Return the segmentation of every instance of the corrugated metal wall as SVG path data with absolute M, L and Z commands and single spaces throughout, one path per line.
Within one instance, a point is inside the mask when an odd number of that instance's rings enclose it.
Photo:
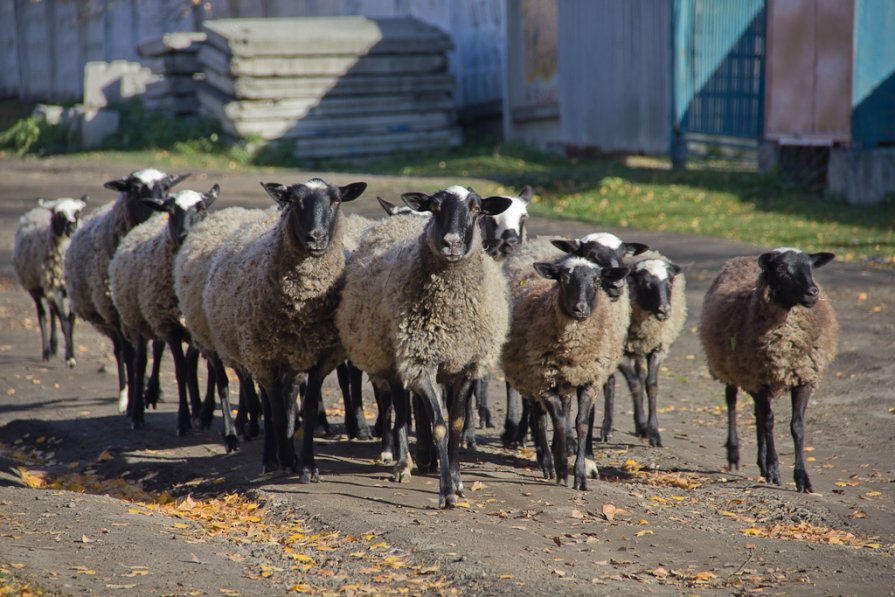
M 501 101 L 504 48 L 504 0 L 281 0 L 208 0 L 198 3 L 184 0 L 0 0 L 0 97 L 17 97 L 30 101 L 80 101 L 83 87 L 83 65 L 90 60 L 138 60 L 136 49 L 140 43 L 157 38 L 165 32 L 199 30 L 202 20 L 214 18 L 249 17 L 361 15 L 373 17 L 414 16 L 437 26 L 451 34 L 457 47 L 451 55 L 451 70 L 458 80 L 457 102 L 460 107 L 491 103 L 496 105 Z
M 563 141 L 570 145 L 610 152 L 665 153 L 669 148 L 671 113 L 671 2 L 651 0 L 560 0 L 558 8 L 558 28 L 560 113 Z
M 852 98 L 852 137 L 854 141 L 868 147 L 884 144 L 895 144 L 895 2 L 882 2 L 875 0 L 856 0 L 854 31 L 854 76 Z

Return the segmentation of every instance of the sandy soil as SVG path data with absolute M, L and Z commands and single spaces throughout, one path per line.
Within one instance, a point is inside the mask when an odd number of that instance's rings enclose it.
M 336 437 L 318 442 L 321 483 L 304 485 L 287 475 L 260 476 L 260 441 L 244 443 L 236 454 L 224 454 L 217 417 L 212 429 L 177 438 L 173 364 L 166 355 L 162 371 L 167 400 L 147 416 L 147 428 L 133 433 L 117 410 L 110 344 L 85 324 L 76 329 L 78 367 L 67 370 L 60 357 L 43 364 L 32 302 L 13 280 L 10 258 L 16 221 L 37 196 L 91 195 L 91 207 L 112 199 L 101 183 L 129 172 L 128 165 L 56 160 L 0 162 L 0 533 L 0 584 L 21 583 L 67 594 L 138 594 L 245 595 L 297 591 L 557 594 L 893 594 L 895 535 L 895 360 L 895 274 L 834 262 L 817 273 L 840 317 L 840 353 L 807 412 L 808 467 L 817 494 L 801 495 L 794 491 L 788 399 L 776 401 L 776 433 L 784 486 L 768 486 L 758 479 L 750 398 L 741 399 L 742 470 L 725 471 L 725 414 L 722 386 L 709 378 L 696 333 L 702 295 L 724 259 L 739 254 L 755 254 L 761 249 L 716 239 L 616 230 L 625 239 L 648 243 L 678 262 L 687 263 L 689 319 L 660 376 L 660 422 L 665 448 L 651 448 L 635 437 L 627 388 L 617 388 L 615 440 L 596 449 L 601 476 L 586 494 L 542 480 L 531 450 L 503 450 L 497 429 L 479 430 L 479 450 L 465 453 L 462 468 L 469 493 L 463 508 L 437 510 L 437 476 L 417 476 L 402 486 L 390 481 L 390 468 L 377 462 L 379 444 Z M 183 186 L 205 190 L 217 181 L 223 189 L 219 205 L 268 206 L 258 182 L 281 178 L 280 174 L 201 172 Z M 376 215 L 375 195 L 394 199 L 404 189 L 433 190 L 443 181 L 333 175 L 335 181 L 369 180 L 372 189 L 346 209 Z M 530 232 L 579 236 L 593 229 L 579 223 L 530 219 Z M 337 387 L 328 379 L 325 398 L 338 432 L 342 429 Z M 493 379 L 495 421 L 503 421 L 502 382 Z M 288 182 L 304 180 L 306 173 L 296 173 Z

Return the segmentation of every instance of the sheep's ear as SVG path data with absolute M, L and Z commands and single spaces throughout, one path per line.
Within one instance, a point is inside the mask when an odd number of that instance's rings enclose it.
M 762 253 L 758 258 L 758 264 L 761 270 L 764 271 L 769 267 L 771 261 L 777 253 L 773 252 Z
M 53 205 L 53 202 L 46 199 L 42 197 L 41 197 L 37 199 L 37 201 L 38 205 L 46 209 L 52 209 Z
M 415 211 L 431 211 L 432 197 L 424 193 L 414 192 L 401 194 L 402 201 L 409 207 Z
M 551 279 L 555 280 L 559 278 L 561 268 L 555 264 L 546 262 L 535 262 L 533 266 L 540 276 L 547 279 Z
M 616 267 L 614 268 L 603 268 L 601 271 L 601 281 L 611 283 L 617 282 L 628 276 L 631 270 L 626 267 Z
M 402 213 L 406 213 L 408 209 L 407 207 L 400 207 L 380 197 L 377 197 L 377 200 L 386 213 L 391 216 L 397 215 Z
M 508 209 L 512 204 L 512 199 L 501 196 L 494 196 L 481 199 L 482 213 L 489 216 L 499 215 Z
M 175 175 L 168 175 L 158 183 L 165 191 L 169 190 L 187 178 L 191 176 L 188 172 L 187 174 Z
M 526 204 L 530 203 L 533 197 L 533 190 L 530 185 L 525 185 L 520 191 L 518 197 Z
M 569 240 L 561 239 L 551 240 L 551 244 L 565 253 L 573 255 L 577 255 L 581 247 L 580 241 L 576 239 Z
M 341 202 L 349 202 L 359 197 L 365 190 L 368 184 L 364 182 L 356 182 L 345 186 L 339 187 Z
M 88 196 L 87 194 L 83 194 L 80 199 L 85 206 L 88 202 L 89 197 Z
M 673 263 L 667 263 L 667 270 L 672 278 L 684 271 L 684 267 Z
M 207 193 L 203 194 L 203 201 L 207 209 L 218 197 L 220 192 L 220 188 L 218 184 L 215 184 Z
M 121 192 L 126 192 L 130 186 L 131 180 L 128 176 L 128 178 L 124 178 L 110 181 L 106 182 L 103 186 L 108 189 Z
M 268 194 L 281 208 L 286 206 L 289 203 L 288 198 L 288 188 L 281 184 L 277 183 L 267 183 L 261 182 L 262 186 Z
M 641 243 L 631 242 L 624 243 L 626 256 L 635 256 L 645 252 L 650 248 L 646 245 Z
M 831 261 L 835 258 L 835 254 L 827 252 L 822 252 L 818 253 L 808 254 L 812 261 L 812 267 L 817 268 L 821 267 Z

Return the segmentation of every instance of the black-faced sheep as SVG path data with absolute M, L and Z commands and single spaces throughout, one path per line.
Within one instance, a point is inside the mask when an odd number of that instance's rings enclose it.
M 277 219 L 276 207 L 265 211 L 238 207 L 232 207 L 211 213 L 190 232 L 177 255 L 174 267 L 174 288 L 191 342 L 209 362 L 219 397 L 223 403 L 229 400 L 229 380 L 210 329 L 203 304 L 203 295 L 210 269 L 216 254 L 221 249 L 236 244 L 243 231 L 252 226 L 269 226 Z M 236 370 L 239 380 L 239 409 L 234 423 L 237 435 L 245 440 L 255 437 L 260 433 L 259 423 L 261 406 L 250 375 L 240 366 Z
M 163 198 L 144 199 L 151 207 L 167 217 L 156 216 L 134 228 L 121 242 L 109 266 L 110 290 L 121 321 L 122 330 L 130 343 L 135 347 L 135 364 L 136 378 L 132 384 L 130 399 L 137 400 L 135 417 L 142 417 L 141 399 L 147 340 L 160 340 L 167 343 L 174 359 L 179 399 L 177 435 L 185 435 L 190 428 L 190 404 L 187 400 L 188 391 L 192 403 L 193 417 L 198 418 L 202 407 L 199 400 L 195 369 L 198 361 L 198 353 L 184 354 L 183 343 L 189 341 L 174 288 L 174 264 L 177 253 L 193 227 L 205 217 L 208 207 L 218 198 L 219 188 L 216 184 L 209 192 L 204 194 L 190 190 L 181 191 Z M 235 447 L 236 439 L 228 406 L 225 410 L 225 434 L 228 451 Z M 210 418 L 202 424 L 210 424 Z
M 813 492 L 803 457 L 804 416 L 808 400 L 821 380 L 825 370 L 837 355 L 838 323 L 830 302 L 814 280 L 813 271 L 835 258 L 832 253 L 804 253 L 796 249 L 780 248 L 757 257 L 738 257 L 727 261 L 706 294 L 701 315 L 700 335 L 711 375 L 726 385 L 728 420 L 727 458 L 730 468 L 739 468 L 739 443 L 736 428 L 737 389 L 742 388 L 754 398 L 758 445 L 758 464 L 761 474 L 768 482 L 780 484 L 779 463 L 774 444 L 771 400 L 786 391 L 791 392 L 792 416 L 790 428 L 795 448 L 794 481 L 799 492 Z
M 81 212 L 85 205 L 86 196 L 80 199 L 62 198 L 51 201 L 39 200 L 40 206 L 29 211 L 21 217 L 16 232 L 12 259 L 15 272 L 20 285 L 29 293 L 35 303 L 42 342 L 42 357 L 45 361 L 57 353 L 57 319 L 63 332 L 66 364 L 71 368 L 76 365 L 73 340 L 74 315 L 69 308 L 63 274 L 63 259 L 73 234 L 79 225 Z M 50 312 L 50 331 L 47 335 L 44 301 L 48 304 Z
M 269 470 L 279 466 L 298 470 L 292 435 L 295 419 L 295 403 L 286 383 L 297 374 L 307 373 L 307 388 L 302 404 L 303 421 L 317 421 L 323 378 L 345 358 L 334 322 L 345 261 L 340 204 L 356 199 L 366 188 L 365 182 L 339 187 L 315 178 L 289 187 L 267 182 L 262 186 L 281 208 L 280 217 L 274 225 L 242 231 L 239 248 L 217 251 L 203 294 L 206 315 L 216 348 L 226 364 L 244 367 L 261 386 L 265 412 L 264 469 Z M 319 481 L 319 472 L 314 458 L 313 435 L 309 425 L 303 437 L 300 469 L 302 482 Z
M 66 288 L 70 298 L 72 310 L 78 317 L 91 323 L 98 331 L 112 340 L 118 368 L 119 386 L 119 410 L 127 406 L 132 426 L 139 427 L 144 423 L 130 414 L 136 405 L 127 401 L 127 379 L 136 377 L 133 371 L 126 372 L 133 360 L 134 349 L 123 336 L 117 312 L 112 301 L 109 287 L 108 266 L 120 241 L 132 228 L 148 219 L 154 212 L 142 199 L 150 197 L 162 197 L 168 190 L 189 175 L 173 176 L 151 168 L 137 171 L 126 177 L 105 183 L 105 187 L 119 192 L 118 199 L 98 209 L 73 235 L 64 260 L 64 276 Z M 150 403 L 158 397 L 146 396 Z
M 587 463 L 590 416 L 595 396 L 616 369 L 622 357 L 630 306 L 623 286 L 621 300 L 612 301 L 602 287 L 628 275 L 628 268 L 603 268 L 587 259 L 570 255 L 556 263 L 540 262 L 533 265 L 540 277 L 528 278 L 512 288 L 513 306 L 510 332 L 503 352 L 502 365 L 507 379 L 518 392 L 535 407 L 538 454 L 545 477 L 556 476 L 557 481 L 566 483 L 568 474 L 566 433 L 572 398 L 578 396 L 578 413 L 575 426 L 577 433 L 577 455 L 575 465 L 574 488 L 585 490 L 589 467 L 595 473 L 596 465 Z M 553 454 L 547 449 L 546 417 L 549 412 L 554 428 Z
M 454 506 L 463 489 L 459 473 L 459 446 L 472 384 L 496 365 L 508 327 L 509 311 L 506 282 L 498 264 L 485 253 L 477 220 L 484 214 L 496 215 L 510 206 L 507 198 L 495 197 L 483 199 L 470 189 L 454 186 L 434 194 L 406 193 L 401 198 L 417 212 L 432 212 L 419 235 L 392 243 L 376 244 L 376 227 L 368 233 L 346 269 L 346 283 L 335 321 L 350 359 L 376 382 L 385 382 L 393 391 L 397 451 L 396 480 L 407 480 L 412 465 L 407 446 L 406 427 L 410 401 L 405 389 L 418 395 L 428 421 L 416 428 L 420 447 L 426 447 L 433 435 L 440 469 L 439 507 Z M 445 387 L 450 408 L 450 434 L 441 407 L 441 383 Z M 391 217 L 382 226 L 401 226 Z M 430 460 L 420 458 L 424 467 Z

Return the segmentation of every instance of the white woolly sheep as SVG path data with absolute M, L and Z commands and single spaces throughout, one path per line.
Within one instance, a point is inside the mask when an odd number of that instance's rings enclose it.
M 109 266 L 110 288 L 124 334 L 136 350 L 134 369 L 137 373 L 130 399 L 137 399 L 142 393 L 142 374 L 145 364 L 147 340 L 160 340 L 168 343 L 174 359 L 179 399 L 177 433 L 184 436 L 190 428 L 190 404 L 187 400 L 188 390 L 194 418 L 199 418 L 203 407 L 199 399 L 196 374 L 199 353 L 194 349 L 184 355 L 182 343 L 190 341 L 182 322 L 182 318 L 174 287 L 174 263 L 177 253 L 192 228 L 204 218 L 208 208 L 218 197 L 220 187 L 216 185 L 205 195 L 188 189 L 163 198 L 144 199 L 151 207 L 168 217 L 154 217 L 134 228 L 121 242 Z M 225 440 L 229 452 L 238 444 L 227 405 L 225 412 Z M 203 427 L 210 425 L 214 402 L 206 409 Z
M 623 286 L 620 300 L 612 300 L 602 287 L 625 277 L 630 271 L 626 268 L 604 268 L 583 257 L 568 256 L 556 262 L 537 262 L 533 267 L 541 278 L 525 278 L 523 284 L 512 287 L 513 307 L 510 332 L 503 352 L 502 365 L 507 379 L 520 394 L 536 408 L 536 421 L 538 454 L 545 477 L 550 478 L 555 474 L 558 482 L 566 483 L 568 475 L 566 429 L 573 396 L 578 397 L 577 434 L 577 455 L 575 464 L 574 487 L 585 491 L 588 468 L 595 474 L 597 465 L 588 462 L 590 418 L 595 393 L 603 387 L 622 359 L 630 306 Z M 553 422 L 554 434 L 552 459 L 546 437 L 546 416 L 548 412 Z
M 412 464 L 407 447 L 406 423 L 409 412 L 409 398 L 404 388 L 418 395 L 428 421 L 417 427 L 418 448 L 426 449 L 434 438 L 440 471 L 439 506 L 456 506 L 456 496 L 463 494 L 458 455 L 466 408 L 473 382 L 496 365 L 508 326 L 509 309 L 506 282 L 498 264 L 484 253 L 477 219 L 483 214 L 495 215 L 509 207 L 509 199 L 497 197 L 481 198 L 471 189 L 455 186 L 434 194 L 406 193 L 401 198 L 416 211 L 433 213 L 424 223 L 423 233 L 399 242 L 378 244 L 375 239 L 385 228 L 402 226 L 392 218 L 368 232 L 347 267 L 345 287 L 335 320 L 350 360 L 367 373 L 375 383 L 387 383 L 393 394 L 398 457 L 395 472 L 396 481 L 407 480 Z M 445 385 L 450 411 L 450 439 L 442 411 L 440 383 Z M 422 467 L 431 466 L 431 455 L 419 457 Z
M 192 343 L 208 361 L 219 396 L 229 398 L 229 383 L 222 360 L 218 354 L 203 306 L 203 295 L 209 271 L 218 250 L 238 242 L 230 236 L 240 236 L 243 230 L 254 225 L 270 226 L 277 218 L 277 207 L 264 210 L 231 207 L 210 214 L 192 229 L 177 254 L 174 266 L 174 290 Z M 260 433 L 259 422 L 261 406 L 250 375 L 240 367 L 236 369 L 239 379 L 239 409 L 234 423 L 237 436 L 245 440 L 255 437 Z
M 140 199 L 153 196 L 160 197 L 189 175 L 172 176 L 150 168 L 137 171 L 126 177 L 104 183 L 106 188 L 119 191 L 119 199 L 102 207 L 73 235 L 64 260 L 64 277 L 73 312 L 79 317 L 89 322 L 100 332 L 112 340 L 118 368 L 119 386 L 119 411 L 127 407 L 132 426 L 136 428 L 142 426 L 144 422 L 133 401 L 128 402 L 127 379 L 136 377 L 133 371 L 125 371 L 133 361 L 133 346 L 124 338 L 109 289 L 108 266 L 121 238 L 137 225 L 147 220 L 154 212 Z M 150 402 L 157 401 L 157 396 L 146 396 Z
M 65 361 L 70 368 L 76 365 L 73 340 L 74 315 L 69 308 L 63 274 L 63 259 L 72 235 L 77 229 L 86 200 L 85 196 L 80 199 L 62 198 L 51 201 L 39 199 L 40 206 L 29 211 L 21 217 L 16 232 L 12 259 L 15 272 L 19 283 L 31 296 L 36 308 L 42 343 L 42 357 L 45 361 L 57 353 L 57 319 L 62 330 L 65 344 Z M 45 300 L 50 311 L 50 334 L 47 338 Z
M 312 422 L 317 420 L 323 379 L 344 358 L 334 320 L 345 262 L 340 204 L 355 199 L 367 188 L 365 182 L 338 187 L 315 178 L 289 187 L 267 182 L 262 186 L 281 207 L 281 218 L 263 231 L 243 232 L 246 240 L 238 250 L 219 250 L 210 270 L 203 298 L 208 324 L 214 338 L 214 345 L 225 362 L 244 367 L 261 386 L 265 412 L 264 469 L 270 470 L 277 466 L 298 470 L 292 436 L 295 404 L 283 379 L 303 372 L 308 374 L 307 388 L 302 404 L 303 419 L 309 428 L 304 434 L 300 465 L 302 482 L 319 481 L 319 473 L 314 457 Z M 223 330 L 230 330 L 229 337 L 224 337 Z M 236 347 L 226 345 L 235 341 Z
M 727 458 L 730 469 L 739 468 L 739 443 L 736 428 L 737 389 L 742 388 L 754 398 L 758 441 L 758 463 L 761 474 L 768 482 L 780 484 L 779 463 L 774 444 L 771 400 L 788 390 L 791 394 L 792 416 L 790 428 L 795 448 L 794 481 L 799 492 L 813 492 L 803 456 L 804 416 L 808 400 L 836 355 L 838 336 L 838 323 L 832 307 L 825 294 L 814 281 L 813 269 L 821 267 L 834 258 L 832 253 L 806 253 L 790 248 L 779 248 L 756 257 L 738 257 L 727 261 L 705 296 L 701 316 L 700 335 L 711 375 L 726 385 L 728 416 Z

